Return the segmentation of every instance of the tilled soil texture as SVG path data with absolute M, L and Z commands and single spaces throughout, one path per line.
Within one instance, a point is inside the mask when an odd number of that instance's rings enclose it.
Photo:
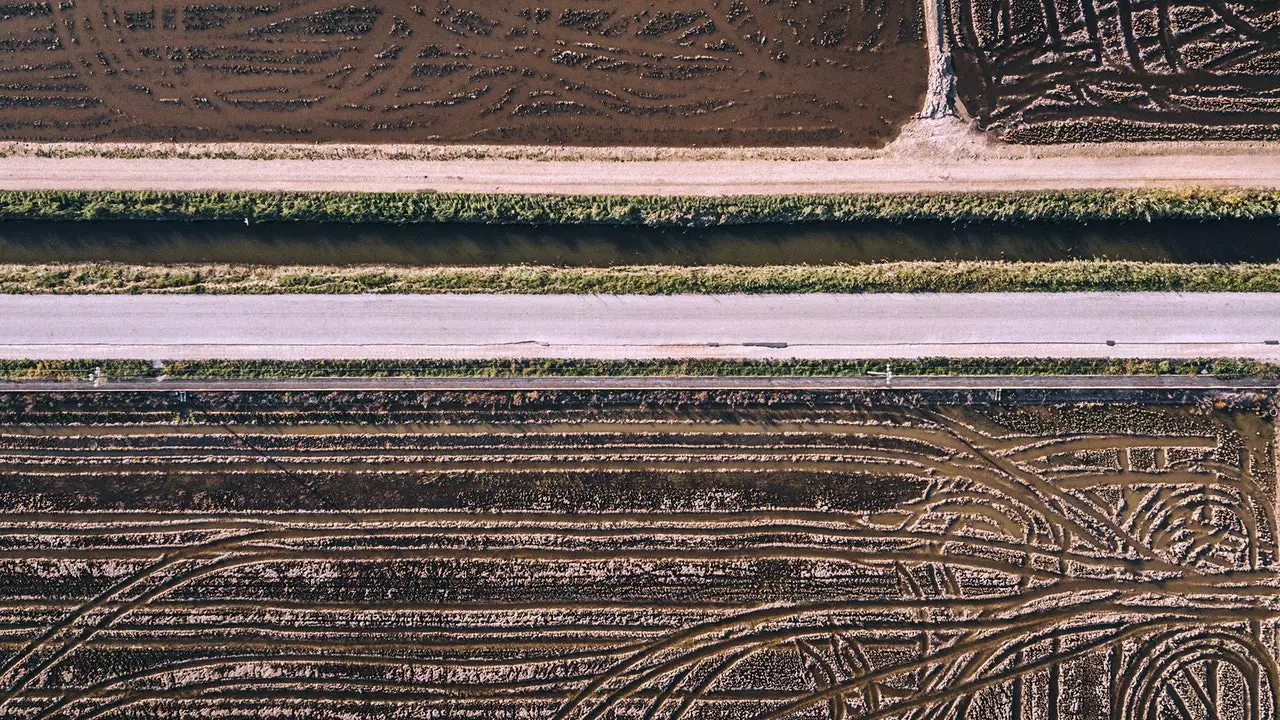
M 956 53 L 959 95 L 966 107 L 987 127 L 999 131 L 1008 140 L 1030 143 L 1130 140 L 1280 139 L 1280 3 L 1275 0 L 1041 0 L 1033 2 L 945 0 L 948 38 Z
M 385 0 L 358 5 L 310 0 L 284 0 L 267 4 L 161 4 L 131 0 L 33 0 L 0 7 L 0 138 L 30 140 L 209 140 L 493 143 L 642 146 L 880 146 L 922 105 L 926 79 L 922 5 L 916 0 L 804 0 L 577 0 L 534 6 L 505 1 L 460 0 L 415 4 Z
M 1063 405 L 938 405 L 911 393 L 710 392 L 404 393 L 329 394 L 198 393 L 0 396 L 0 499 L 0 715 L 6 718 L 525 718 L 700 719 L 910 717 L 986 720 L 1076 718 L 1227 720 L 1276 717 L 1277 569 L 1274 432 L 1265 398 L 1200 397 L 1189 404 L 1079 403 Z

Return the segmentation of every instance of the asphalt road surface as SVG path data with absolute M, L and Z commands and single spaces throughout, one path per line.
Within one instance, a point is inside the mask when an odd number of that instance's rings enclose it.
M 629 296 L 406 295 L 358 296 L 0 296 L 0 358 L 282 359 L 343 358 L 898 358 L 930 356 L 1149 357 L 1243 357 L 1280 361 L 1280 294 L 1174 294 L 1168 293 L 1002 294 Z

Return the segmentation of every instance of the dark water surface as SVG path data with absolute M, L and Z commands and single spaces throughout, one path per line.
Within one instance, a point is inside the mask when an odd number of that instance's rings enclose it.
M 703 229 L 672 229 L 598 226 L 495 226 L 448 224 L 415 226 L 270 223 L 248 226 L 234 222 L 161 223 L 151 222 L 0 222 L 0 262 L 21 263 L 108 261 L 131 263 L 186 263 L 466 265 L 517 264 L 600 266 L 635 264 L 723 264 L 750 265 L 856 263 L 911 260 L 1008 260 L 1041 261 L 1094 258 L 1189 262 L 1280 262 L 1280 221 L 1265 221 L 1060 224 L 1008 224 L 882 223 L 738 226 Z

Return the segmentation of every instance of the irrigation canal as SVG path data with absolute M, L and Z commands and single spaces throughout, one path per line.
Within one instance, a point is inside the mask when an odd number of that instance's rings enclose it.
M 1181 222 L 1066 224 L 955 224 L 922 222 L 731 226 L 703 229 L 596 226 L 506 226 L 451 224 L 415 225 L 268 223 L 247 226 L 240 222 L 7 222 L 0 225 L 0 263 L 115 262 L 140 264 L 237 263 L 277 265 L 513 265 L 602 266 L 656 264 L 685 265 L 748 265 L 857 263 L 922 260 L 983 260 L 1044 261 L 1103 258 L 1117 260 L 1224 263 L 1280 261 L 1280 222 L 1264 220 L 1205 223 Z

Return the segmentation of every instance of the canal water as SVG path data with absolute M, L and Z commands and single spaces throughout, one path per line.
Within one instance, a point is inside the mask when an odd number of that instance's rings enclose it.
M 1013 224 L 879 223 L 735 226 L 704 229 L 674 229 L 603 226 L 363 225 L 288 223 L 245 224 L 233 222 L 158 223 L 154 222 L 0 222 L 0 262 L 19 263 L 109 261 L 146 264 L 189 263 L 463 265 L 532 264 L 566 266 L 603 266 L 641 264 L 707 265 L 711 264 L 756 265 L 859 263 L 912 260 L 1002 260 L 1043 261 L 1093 258 L 1187 262 L 1280 262 L 1280 222 L 1266 221 L 1057 224 Z

